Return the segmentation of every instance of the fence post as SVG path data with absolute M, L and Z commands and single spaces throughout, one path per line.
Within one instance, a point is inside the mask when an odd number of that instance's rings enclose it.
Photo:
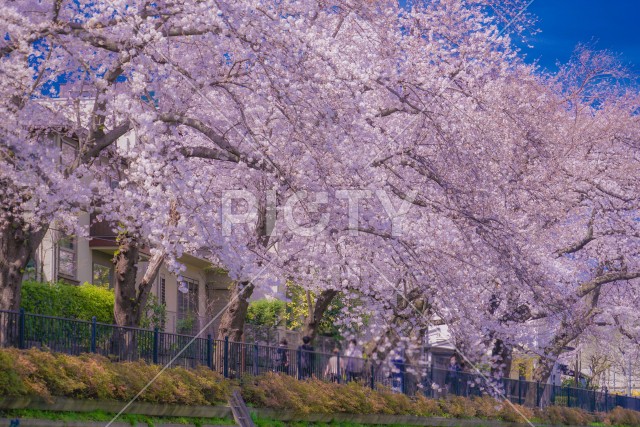
M 223 373 L 225 378 L 228 378 L 229 376 L 229 340 L 228 336 L 225 336 L 224 341 L 223 365 Z
M 213 342 L 211 334 L 207 334 L 207 366 L 211 369 L 213 369 L 213 364 L 212 360 L 213 354 Z
M 153 332 L 152 359 L 152 363 L 154 364 L 158 364 L 159 352 L 159 328 L 155 327 Z
M 254 376 L 257 376 L 258 374 L 258 354 L 259 352 L 257 343 L 254 343 L 253 360 L 253 372 Z
M 24 308 L 20 308 L 19 310 L 18 323 L 18 346 L 21 350 L 25 348 L 25 312 Z
M 522 404 L 522 385 L 523 383 L 521 379 L 519 377 L 518 384 L 518 402 L 521 406 Z
M 375 388 L 375 371 L 373 363 L 371 363 L 370 371 L 371 377 L 370 386 L 373 391 Z
M 401 372 L 402 376 L 402 388 L 401 390 L 403 394 L 407 394 L 406 374 L 406 365 L 403 361 L 403 368 Z M 458 396 L 460 393 L 459 387 L 460 379 L 458 379 L 458 380 Z
M 538 407 L 542 407 L 540 399 L 539 391 L 540 383 L 539 381 L 537 382 L 536 383 L 536 399 L 535 406 Z
M 338 352 L 336 356 L 337 358 L 337 383 L 339 384 L 341 383 L 341 379 L 342 373 L 341 368 L 340 353 Z
M 570 399 L 571 397 L 571 391 L 570 393 L 571 387 L 567 387 L 566 389 L 567 391 L 566 396 L 567 394 L 567 407 L 571 407 Z
M 302 352 L 301 348 L 298 348 L 297 351 L 297 376 L 298 380 L 301 380 L 302 378 Z
M 92 316 L 91 329 L 91 340 L 90 349 L 91 353 L 96 353 L 96 334 L 97 326 L 96 322 L 97 322 L 96 316 Z

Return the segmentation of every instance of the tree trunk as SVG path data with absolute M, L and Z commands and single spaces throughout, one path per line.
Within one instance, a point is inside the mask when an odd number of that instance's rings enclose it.
M 537 365 L 533 373 L 533 380 L 542 383 L 547 383 L 550 377 L 557 358 L 561 352 L 562 348 L 558 350 L 550 351 L 546 351 L 544 357 L 542 356 L 538 358 Z
M 145 312 L 146 303 L 153 284 L 165 258 L 164 254 L 155 254 L 150 259 L 144 275 L 139 285 L 136 284 L 137 272 L 137 266 L 139 259 L 139 249 L 137 241 L 127 233 L 123 233 L 118 238 L 118 250 L 114 256 L 113 261 L 115 268 L 115 282 L 114 287 L 115 293 L 114 316 L 117 326 L 139 327 Z
M 30 257 L 41 243 L 45 234 L 48 229 L 48 224 L 36 230 L 23 221 L 10 217 L 7 221 L 0 224 L 0 310 L 6 310 L 17 311 L 20 307 L 20 291 L 23 274 Z
M 115 294 L 114 315 L 117 326 L 127 326 L 138 327 L 145 313 L 146 303 L 153 284 L 165 259 L 164 251 L 153 255 L 150 260 L 139 285 L 136 284 L 137 274 L 137 267 L 140 257 L 140 252 L 137 240 L 125 231 L 118 236 L 118 249 L 112 261 L 115 267 L 115 282 L 114 286 Z M 172 200 L 170 204 L 170 218 L 167 226 L 176 226 L 180 218 L 176 201 Z
M 41 243 L 48 229 L 47 224 L 36 230 L 22 221 L 10 217 L 4 222 L 0 223 L 0 310 L 18 311 L 20 307 L 21 301 L 21 287 L 23 274 L 30 257 Z M 10 327 L 8 316 L 0 316 L 0 347 L 13 343 L 17 337 L 11 336 L 10 331 L 15 330 Z
M 560 323 L 559 328 L 554 337 L 549 344 L 544 350 L 544 355 L 539 357 L 537 366 L 534 372 L 534 380 L 547 383 L 556 360 L 566 346 L 580 336 L 591 323 L 591 321 L 598 312 L 597 308 L 601 289 L 597 288 L 584 297 L 587 307 L 585 312 L 579 317 L 569 320 L 564 320 Z
M 492 351 L 493 364 L 491 368 L 491 372 L 492 378 L 496 379 L 509 378 L 512 364 L 512 347 L 506 344 L 500 339 L 496 339 Z
M 549 404 L 550 395 L 549 388 L 547 383 L 550 377 L 556 362 L 565 347 L 581 335 L 590 323 L 590 321 L 596 313 L 596 309 L 599 297 L 600 291 L 599 289 L 588 296 L 590 305 L 590 309 L 579 319 L 573 319 L 571 323 L 563 320 L 560 325 L 558 331 L 547 347 L 544 349 L 544 353 L 538 358 L 538 362 L 533 374 L 533 380 L 538 382 L 546 388 L 542 398 L 540 405 L 545 406 Z M 526 396 L 527 405 L 533 400 L 532 396 Z M 534 394 L 531 391 L 529 395 Z
M 323 290 L 317 298 L 313 307 L 309 306 L 309 312 L 305 320 L 304 331 L 304 335 L 311 337 L 312 341 L 316 337 L 320 323 L 325 313 L 333 300 L 338 293 L 336 290 Z
M 118 248 L 112 261 L 115 267 L 115 273 L 114 288 L 115 296 L 114 313 L 115 323 L 119 326 L 135 326 L 139 325 L 140 319 L 140 308 L 137 303 L 138 302 L 136 286 L 137 268 L 139 257 L 139 249 L 137 241 L 127 233 L 122 233 L 117 238 L 118 244 Z
M 232 288 L 229 302 L 222 316 L 218 330 L 217 336 L 220 341 L 227 337 L 233 342 L 241 342 L 244 330 L 244 323 L 249 303 L 248 300 L 251 296 L 254 289 L 254 284 L 249 282 L 240 282 L 234 284 Z
M 114 316 L 116 325 L 123 328 L 115 328 L 112 337 L 112 352 L 124 360 L 134 360 L 140 357 L 136 330 L 127 328 L 135 328 L 139 327 L 145 313 L 146 304 L 150 290 L 164 260 L 164 254 L 155 254 L 150 260 L 142 280 L 138 287 L 136 283 L 140 253 L 138 242 L 127 232 L 120 234 L 117 239 L 118 243 L 118 248 L 112 260 L 115 272 L 114 291 L 115 296 L 114 307 Z
M 148 264 L 144 275 L 138 287 L 137 296 L 138 321 L 137 325 L 139 325 L 145 313 L 146 304 L 153 284 L 164 262 L 165 258 L 164 252 L 152 256 Z
M 533 374 L 533 380 L 539 384 L 542 389 L 537 391 L 537 385 L 534 387 L 529 387 L 529 391 L 525 397 L 525 405 L 531 407 L 537 406 L 544 407 L 551 405 L 552 391 L 553 384 L 547 384 L 552 373 L 555 363 L 565 344 L 557 342 L 552 346 L 545 349 L 545 356 L 538 357 L 538 362 Z
M 243 281 L 234 284 L 231 290 L 229 301 L 220 321 L 217 334 L 217 339 L 222 340 L 227 336 L 231 342 L 241 342 L 243 337 L 245 320 L 249 303 L 248 300 L 251 296 L 255 288 L 254 283 L 247 281 Z M 255 225 L 256 240 L 255 244 L 256 250 L 268 248 L 270 236 L 268 229 L 270 226 L 267 219 L 269 208 L 265 199 L 261 199 L 258 208 L 258 214 L 257 221 Z

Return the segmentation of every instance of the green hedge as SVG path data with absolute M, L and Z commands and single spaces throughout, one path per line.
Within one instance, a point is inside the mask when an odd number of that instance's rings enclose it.
M 114 323 L 114 292 L 108 288 L 92 285 L 87 283 L 77 286 L 61 283 L 44 283 L 33 281 L 26 281 L 22 283 L 21 293 L 22 307 L 26 312 L 59 317 L 83 320 L 90 320 L 94 315 L 99 322 Z

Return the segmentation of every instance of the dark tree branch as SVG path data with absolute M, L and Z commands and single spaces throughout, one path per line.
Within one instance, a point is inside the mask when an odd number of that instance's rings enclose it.
M 595 210 L 594 210 L 589 221 L 586 235 L 579 241 L 574 244 L 563 249 L 557 251 L 556 253 L 558 257 L 569 254 L 577 252 L 582 249 L 588 244 L 592 241 L 595 240 L 593 226 L 595 214 Z
M 577 297 L 583 297 L 594 291 L 599 289 L 602 286 L 606 284 L 618 281 L 626 281 L 640 278 L 640 271 L 628 272 L 622 271 L 624 272 L 612 272 L 601 275 L 585 283 L 581 284 L 577 292 Z

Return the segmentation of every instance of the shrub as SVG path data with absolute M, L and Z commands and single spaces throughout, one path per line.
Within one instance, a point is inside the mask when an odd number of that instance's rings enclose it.
M 441 406 L 444 412 L 456 418 L 471 418 L 476 416 L 476 410 L 475 405 L 468 403 L 470 403 L 469 399 L 457 396 L 454 396 L 450 398 L 445 400 L 441 400 Z
M 15 358 L 14 360 L 9 353 L 3 352 L 0 355 L 0 396 L 5 395 L 21 396 L 27 394 L 28 391 L 23 382 L 16 367 Z
M 99 355 L 85 354 L 78 357 L 47 352 L 34 349 L 23 351 L 15 349 L 0 350 L 0 395 L 7 396 L 36 395 L 47 399 L 53 396 L 61 396 L 84 399 L 130 400 L 160 371 L 161 366 L 148 364 L 144 362 L 130 362 L 114 363 Z M 138 399 L 151 403 L 180 404 L 192 405 L 199 404 L 213 404 L 226 401 L 229 394 L 230 384 L 217 373 L 202 367 L 194 370 L 179 368 L 171 368 L 164 371 Z
M 438 415 L 442 414 L 439 404 L 435 401 L 421 396 L 413 399 L 405 395 L 391 392 L 388 388 L 381 388 L 375 391 L 359 383 L 337 384 L 313 380 L 299 381 L 292 377 L 273 373 L 269 373 L 258 377 L 245 378 L 242 384 L 242 395 L 247 402 L 255 406 L 281 410 L 290 410 L 301 414 L 314 413 L 330 414 L 335 413 L 376 414 L 409 414 L 425 416 Z
M 437 401 L 420 396 L 412 398 L 382 387 L 375 391 L 359 383 L 335 384 L 312 379 L 298 382 L 294 377 L 273 373 L 256 377 L 245 376 L 239 381 L 245 401 L 257 407 L 294 411 L 300 414 L 333 414 L 337 413 L 410 415 L 423 416 L 448 416 L 460 418 L 480 417 L 484 419 L 523 423 L 522 416 L 550 425 L 587 425 L 596 421 L 617 426 L 640 427 L 640 412 L 617 408 L 609 414 L 592 415 L 580 409 L 554 406 L 536 410 L 535 415 L 531 409 L 498 401 L 486 396 L 469 399 L 455 396 Z M 29 350 L 3 349 L 0 353 L 0 396 L 16 396 L 35 395 L 47 399 L 53 396 L 65 396 L 79 399 L 130 400 L 160 372 L 161 366 L 138 362 L 110 362 L 106 357 L 90 354 L 72 356 L 33 349 Z M 235 382 L 229 381 L 204 366 L 194 369 L 172 368 L 164 370 L 138 399 L 150 403 L 196 405 L 215 404 L 226 401 Z
M 548 424 L 561 425 L 586 425 L 595 421 L 595 417 L 580 409 L 576 408 L 571 408 L 560 406 L 549 406 L 538 412 L 538 417 L 540 418 Z
M 475 417 L 485 419 L 497 419 L 505 421 L 521 423 L 525 421 L 524 418 L 529 419 L 535 415 L 531 409 L 515 404 L 499 401 L 489 396 L 476 396 L 470 399 L 459 397 L 452 397 L 451 399 L 439 401 L 443 411 L 455 417 L 466 418 Z
M 114 294 L 112 289 L 87 283 L 78 286 L 67 284 L 63 282 L 47 283 L 32 281 L 24 281 L 21 289 L 22 307 L 27 313 L 31 313 L 57 317 L 89 321 L 95 316 L 98 322 L 112 324 L 114 323 Z M 154 327 L 162 327 L 166 321 L 166 306 L 159 303 L 157 298 L 154 294 L 150 294 L 147 300 L 145 314 L 141 320 L 140 327 L 150 329 Z M 44 327 L 34 325 L 30 325 L 37 330 L 33 333 L 37 336 L 44 335 L 37 332 Z
M 377 394 L 384 404 L 382 411 L 378 408 L 378 412 L 387 412 L 399 415 L 410 414 L 414 414 L 417 412 L 415 402 L 407 396 L 403 394 L 392 392 L 388 389 L 382 388 L 377 393 Z
M 617 407 L 607 414 L 605 418 L 605 422 L 612 425 L 619 426 L 629 426 L 633 427 L 640 426 L 640 412 L 624 409 L 620 407 Z
M 160 303 L 158 298 L 155 294 L 151 293 L 148 296 L 145 309 L 145 314 L 141 320 L 140 326 L 141 328 L 152 329 L 156 328 L 163 329 L 166 322 L 167 316 L 166 305 Z
M 197 320 L 194 314 L 189 312 L 185 317 L 179 319 L 176 323 L 176 333 L 181 334 L 189 335 L 194 334 L 195 329 L 197 324 Z
M 114 297 L 113 291 L 101 286 L 95 286 L 88 283 L 76 286 L 59 282 L 55 283 L 44 283 L 33 281 L 24 281 L 21 288 L 21 295 L 22 307 L 26 312 L 52 316 L 84 320 L 90 320 L 94 315 L 98 322 L 113 323 Z
M 304 382 L 299 383 L 293 378 L 286 376 L 269 373 L 265 375 L 257 377 L 251 381 L 243 383 L 243 388 L 242 393 L 245 400 L 250 403 L 258 407 L 265 407 L 283 410 L 287 409 L 299 412 L 303 412 L 305 407 L 305 403 L 297 391 L 304 390 L 305 386 Z
M 501 408 L 498 414 L 498 418 L 504 421 L 511 422 L 522 423 L 530 419 L 534 416 L 534 412 L 529 408 L 516 404 L 508 405 L 510 404 L 503 403 Z
M 247 310 L 246 319 L 247 323 L 255 325 L 274 327 L 278 326 L 284 319 L 286 311 L 286 302 L 279 300 L 272 300 L 262 299 L 250 303 Z
M 429 399 L 421 395 L 415 399 L 414 405 L 415 411 L 415 415 L 427 417 L 432 416 L 440 416 L 444 415 L 443 411 L 438 402 L 432 399 Z
M 497 401 L 489 396 L 485 396 L 479 397 L 475 396 L 472 400 L 476 410 L 476 416 L 480 418 L 489 419 L 494 419 L 498 417 L 503 406 L 503 403 Z

